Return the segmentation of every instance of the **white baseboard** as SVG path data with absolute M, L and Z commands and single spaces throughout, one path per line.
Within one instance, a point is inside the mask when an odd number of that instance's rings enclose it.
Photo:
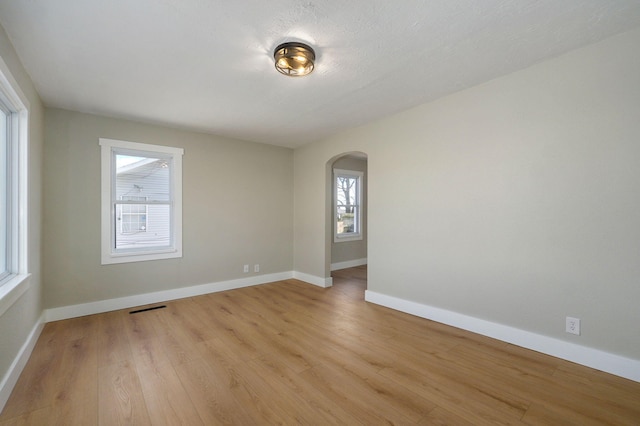
M 44 327 L 44 316 L 41 317 L 34 326 L 26 340 L 0 383 L 0 411 L 1 413 L 12 392 L 15 385 L 27 362 Z
M 113 299 L 55 308 L 45 309 L 45 318 L 46 322 L 54 321 L 101 313 L 144 305 L 206 294 L 268 283 L 293 278 L 294 272 L 286 272 L 262 275 L 232 280 L 180 288 Z
M 573 362 L 635 381 L 640 383 L 640 360 L 632 359 L 538 334 L 442 309 L 397 298 L 368 290 L 364 293 L 366 301 L 393 309 L 493 338 L 529 349 Z
M 363 258 L 361 259 L 357 259 L 348 261 L 333 263 L 331 265 L 331 271 L 344 269 L 359 266 L 366 265 L 367 263 L 367 258 Z
M 294 278 L 325 288 L 332 286 L 332 278 L 323 278 L 295 271 L 289 271 L 280 273 L 270 274 L 219 282 L 199 285 L 162 291 L 80 304 L 55 308 L 45 309 L 44 318 L 46 322 L 55 321 L 134 307 L 144 305 L 206 294 L 262 284 Z
M 325 278 L 320 277 L 296 271 L 293 271 L 293 278 L 321 287 L 326 288 L 331 287 L 333 282 L 331 277 Z

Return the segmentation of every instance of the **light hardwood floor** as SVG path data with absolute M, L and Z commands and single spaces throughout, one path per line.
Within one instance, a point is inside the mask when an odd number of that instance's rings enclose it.
M 603 424 L 640 425 L 640 384 L 474 334 L 363 302 L 366 266 L 335 272 L 333 288 L 323 289 L 292 280 L 168 302 L 166 308 L 135 314 L 123 310 L 47 324 L 0 418 L 0 425 L 93 425 L 132 424 L 136 425 L 293 424 L 323 425 L 344 424 L 494 425 L 499 424 Z

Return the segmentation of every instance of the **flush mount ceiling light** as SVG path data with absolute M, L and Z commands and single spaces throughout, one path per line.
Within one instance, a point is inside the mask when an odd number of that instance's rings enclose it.
M 278 71 L 285 75 L 295 77 L 308 75 L 314 70 L 315 52 L 311 47 L 305 44 L 296 42 L 288 42 L 280 45 L 274 51 L 275 66 Z

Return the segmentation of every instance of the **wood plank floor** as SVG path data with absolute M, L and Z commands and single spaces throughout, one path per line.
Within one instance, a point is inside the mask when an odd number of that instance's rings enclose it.
M 335 272 L 333 288 L 323 289 L 292 280 L 168 302 L 166 308 L 131 315 L 127 309 L 47 324 L 0 418 L 0 425 L 136 425 L 295 424 L 316 425 L 347 424 L 490 425 L 501 424 L 640 425 L 640 384 L 477 335 L 364 302 L 366 266 Z

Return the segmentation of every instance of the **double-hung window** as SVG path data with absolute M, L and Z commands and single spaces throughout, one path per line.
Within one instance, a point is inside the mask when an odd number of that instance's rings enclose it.
M 101 147 L 102 163 L 102 264 L 108 264 L 173 258 L 182 256 L 182 160 L 183 150 L 178 148 L 106 139 L 101 138 L 99 142 Z
M 334 241 L 337 242 L 362 239 L 362 212 L 361 208 L 362 198 L 362 184 L 363 172 L 334 169 L 334 212 L 335 216 L 334 225 Z
M 0 314 L 10 307 L 28 288 L 29 284 L 27 267 L 28 219 L 27 213 L 28 191 L 27 179 L 28 175 L 28 131 L 29 103 L 17 84 L 4 61 L 0 57 Z

